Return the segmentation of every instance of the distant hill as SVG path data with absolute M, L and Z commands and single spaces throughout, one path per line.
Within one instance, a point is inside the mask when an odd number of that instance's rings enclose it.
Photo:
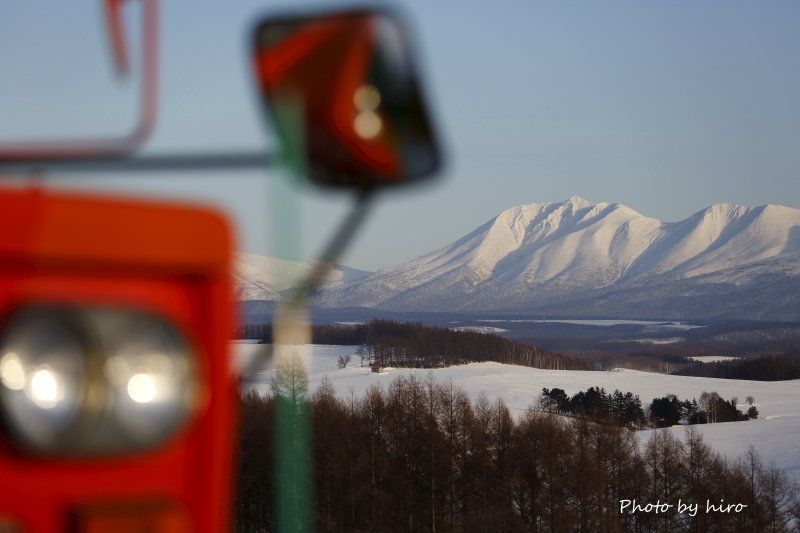
M 273 301 L 280 301 L 288 290 L 312 269 L 320 269 L 324 263 L 317 261 L 311 261 L 297 262 L 243 253 L 237 253 L 234 258 L 234 277 L 237 289 L 238 299 L 242 301 L 262 300 Z M 357 281 L 373 273 L 356 269 L 334 263 L 332 271 L 328 275 L 329 282 L 343 281 L 348 282 Z

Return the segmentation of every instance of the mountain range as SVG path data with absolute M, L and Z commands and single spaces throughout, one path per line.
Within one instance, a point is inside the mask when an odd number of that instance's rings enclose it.
M 321 308 L 365 307 L 389 311 L 625 318 L 694 319 L 800 320 L 800 210 L 774 205 L 747 207 L 716 203 L 680 222 L 663 223 L 617 203 L 592 204 L 576 196 L 559 203 L 536 203 L 512 207 L 450 245 L 406 263 L 372 273 L 335 265 L 334 274 L 311 303 Z M 240 300 L 278 300 L 303 269 L 320 268 L 318 262 L 294 263 L 240 253 L 237 263 Z

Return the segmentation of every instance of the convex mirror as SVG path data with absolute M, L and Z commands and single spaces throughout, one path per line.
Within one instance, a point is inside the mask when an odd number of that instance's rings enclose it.
M 379 10 L 354 10 L 344 12 L 276 17 L 264 20 L 257 26 L 254 42 L 254 64 L 257 83 L 286 155 L 311 181 L 321 184 L 360 189 L 418 181 L 433 175 L 440 163 L 440 154 L 422 96 L 409 41 L 403 25 L 395 14 Z

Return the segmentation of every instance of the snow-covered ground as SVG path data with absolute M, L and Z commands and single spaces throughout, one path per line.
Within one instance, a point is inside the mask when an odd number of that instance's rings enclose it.
M 451 327 L 448 328 L 457 331 L 472 331 L 482 333 L 500 333 L 508 331 L 507 329 L 485 326 L 463 326 L 459 327 Z
M 524 412 L 538 396 L 543 388 L 563 388 L 569 396 L 593 386 L 637 394 L 644 404 L 668 394 L 675 394 L 681 399 L 698 398 L 703 391 L 716 392 L 726 399 L 738 397 L 740 405 L 746 408 L 745 397 L 753 396 L 761 417 L 757 420 L 696 426 L 711 446 L 730 458 L 741 455 L 752 443 L 766 463 L 774 462 L 776 466 L 789 472 L 796 481 L 800 482 L 800 380 L 767 382 L 675 376 L 620 369 L 612 372 L 543 370 L 495 363 L 478 363 L 433 370 L 411 369 L 386 369 L 383 374 L 373 373 L 366 367 L 360 367 L 355 346 L 332 346 L 309 345 L 299 347 L 308 364 L 311 391 L 327 375 L 340 395 L 347 394 L 351 388 L 359 396 L 372 384 L 379 383 L 386 387 L 397 375 L 414 373 L 423 378 L 431 372 L 438 382 L 450 379 L 470 393 L 473 400 L 483 390 L 491 400 L 502 396 L 513 414 L 518 415 Z M 254 389 L 262 393 L 268 390 L 271 376 L 268 370 L 244 379 L 244 390 Z M 236 362 L 242 368 L 261 345 L 236 345 Z M 342 370 L 337 367 L 337 358 L 342 355 L 353 355 L 350 365 Z M 668 428 L 682 438 L 685 428 Z M 652 432 L 645 431 L 638 433 L 642 440 L 647 439 Z

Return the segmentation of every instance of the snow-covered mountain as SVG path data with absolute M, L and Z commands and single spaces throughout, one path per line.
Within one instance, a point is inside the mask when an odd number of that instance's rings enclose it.
M 620 204 L 592 204 L 575 196 L 562 203 L 537 203 L 512 207 L 451 245 L 411 261 L 354 279 L 341 279 L 329 284 L 313 303 L 323 307 L 370 307 L 398 311 L 503 312 L 553 315 L 682 318 L 800 319 L 800 210 L 771 205 L 750 208 L 718 203 L 680 222 L 666 223 L 644 216 Z

